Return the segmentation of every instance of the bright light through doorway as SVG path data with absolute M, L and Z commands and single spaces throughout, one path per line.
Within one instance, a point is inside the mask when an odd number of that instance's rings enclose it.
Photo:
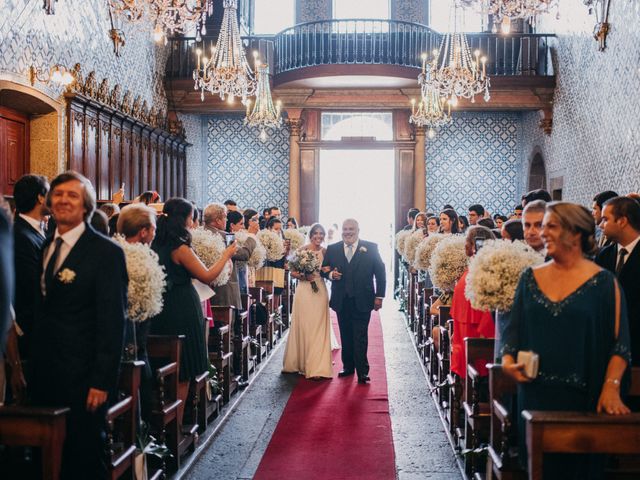
M 356 218 L 360 223 L 360 238 L 377 243 L 388 271 L 387 276 L 391 279 L 393 252 L 394 212 L 394 150 L 320 150 L 320 201 L 319 210 L 320 222 L 328 229 L 334 223 L 338 225 L 338 230 L 331 242 L 341 241 L 340 232 L 342 223 L 345 218 Z

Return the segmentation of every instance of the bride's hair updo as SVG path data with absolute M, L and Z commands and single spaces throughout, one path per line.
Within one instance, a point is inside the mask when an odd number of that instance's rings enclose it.
M 314 223 L 311 227 L 308 234 L 309 240 L 310 240 L 317 231 L 321 231 L 326 237 L 326 232 L 324 227 L 319 223 Z
M 595 239 L 595 225 L 592 215 L 586 207 L 578 204 L 567 202 L 556 201 L 546 204 L 546 211 L 554 215 L 566 231 L 580 234 L 580 241 L 582 252 L 586 255 L 593 255 L 597 250 L 597 245 Z

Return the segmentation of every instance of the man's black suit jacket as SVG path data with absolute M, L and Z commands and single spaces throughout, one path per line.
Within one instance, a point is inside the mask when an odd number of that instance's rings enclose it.
M 28 222 L 17 214 L 14 223 L 14 260 L 16 289 L 14 307 L 16 315 L 16 322 L 25 335 L 21 339 L 21 355 L 28 354 L 25 344 L 30 341 L 34 321 L 35 309 L 40 292 L 40 278 L 42 251 L 45 240 L 44 236 L 35 230 Z
M 54 405 L 67 405 L 83 409 L 89 387 L 113 393 L 116 387 L 122 350 L 126 315 L 128 278 L 123 250 L 108 238 L 98 233 L 87 224 L 86 229 L 60 267 L 46 296 L 42 296 L 36 316 L 32 349 L 34 398 L 36 402 Z M 61 281 L 59 274 L 66 270 L 75 273 L 75 278 L 67 283 Z M 51 242 L 50 238 L 44 246 L 43 253 Z
M 13 246 L 10 222 L 8 216 L 0 208 L 0 355 L 4 354 L 7 334 L 11 323 L 10 310 L 14 288 L 13 257 Z
M 640 366 L 640 246 L 636 245 L 623 267 L 618 278 L 625 295 L 627 305 L 630 333 L 632 356 L 632 362 L 634 366 Z M 618 251 L 617 244 L 613 243 L 608 245 L 599 252 L 596 257 L 596 263 L 602 267 L 614 273 L 618 256 Z
M 368 241 L 359 240 L 358 247 L 354 253 L 350 265 L 344 253 L 344 242 L 341 241 L 328 246 L 323 263 L 323 267 L 330 267 L 331 271 L 336 267 L 343 275 L 340 281 L 332 281 L 330 306 L 335 312 L 340 312 L 346 295 L 346 279 L 344 273 L 350 268 L 353 281 L 354 290 L 353 294 L 357 310 L 364 313 L 373 310 L 376 297 L 384 298 L 386 287 L 386 275 L 385 266 L 381 258 L 376 244 Z M 328 273 L 323 273 L 324 278 L 330 278 Z

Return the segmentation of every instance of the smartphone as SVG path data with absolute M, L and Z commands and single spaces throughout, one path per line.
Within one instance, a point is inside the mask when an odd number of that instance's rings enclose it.
M 225 240 L 226 246 L 228 246 L 232 244 L 235 240 L 235 234 L 231 233 L 226 233 L 225 236 Z
M 125 185 L 124 181 L 121 185 L 121 190 L 124 190 Z
M 475 239 L 475 247 L 476 253 L 483 247 L 485 239 L 484 239 L 479 238 Z

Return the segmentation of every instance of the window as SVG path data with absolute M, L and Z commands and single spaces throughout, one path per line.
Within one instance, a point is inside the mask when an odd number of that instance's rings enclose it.
M 429 17 L 429 27 L 438 32 L 445 33 L 449 31 L 453 31 L 453 5 L 456 0 L 430 0 Z M 475 9 L 471 7 L 458 9 L 459 21 L 458 20 L 459 31 L 470 32 L 483 32 L 484 16 Z
M 333 19 L 357 19 L 361 18 L 370 19 L 382 19 L 386 20 L 390 19 L 390 11 L 389 0 L 368 0 L 365 2 L 361 2 L 353 0 L 334 0 L 333 5 Z
M 255 0 L 253 33 L 257 35 L 269 35 L 276 34 L 285 29 L 295 25 L 295 0 Z
M 321 128 L 321 140 L 340 140 L 344 137 L 373 137 L 379 141 L 393 141 L 392 112 L 326 112 L 322 113 Z

